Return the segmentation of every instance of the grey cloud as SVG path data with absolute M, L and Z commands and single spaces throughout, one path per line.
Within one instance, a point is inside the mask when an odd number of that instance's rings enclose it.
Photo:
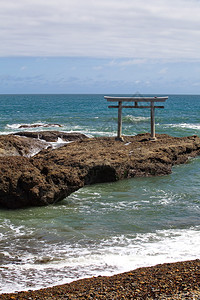
M 78 56 L 128 58 L 160 58 L 173 59 L 178 57 L 180 59 L 200 59 L 200 2 L 193 0 L 151 0 L 147 2 L 143 0 L 105 0 L 99 1 L 87 0 L 83 1 L 75 0 L 33 0 L 22 0 L 18 1 L 14 0 L 4 1 L 0 0 L 0 37 L 1 43 L 0 56 Z

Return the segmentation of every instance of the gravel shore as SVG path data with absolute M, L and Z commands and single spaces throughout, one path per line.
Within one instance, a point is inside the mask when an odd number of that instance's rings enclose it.
M 189 261 L 173 263 L 168 263 L 151 267 L 140 268 L 129 272 L 115 275 L 110 277 L 102 276 L 79 280 L 68 284 L 43 289 L 35 291 L 30 291 L 7 294 L 1 294 L 0 299 L 4 300 L 8 300 L 14 299 L 18 300 L 23 299 L 31 300 L 42 299 L 46 300 L 55 299 L 65 300 L 70 299 L 150 299 L 200 299 L 200 260 L 192 260 L 194 261 Z

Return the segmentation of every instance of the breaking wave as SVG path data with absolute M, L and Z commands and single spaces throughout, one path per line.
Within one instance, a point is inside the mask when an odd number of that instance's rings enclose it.
M 7 126 L 5 127 L 12 129 L 25 129 L 38 128 L 42 127 L 46 128 L 57 127 L 55 128 L 63 127 L 59 124 L 51 124 L 39 122 L 38 123 L 26 124 L 28 123 L 24 124 L 7 124 Z
M 148 117 L 137 116 L 129 115 L 125 115 L 127 116 L 123 117 L 123 122 L 128 123 L 134 123 L 145 122 L 149 122 L 150 118 Z
M 200 124 L 196 123 L 198 124 L 186 123 L 181 123 L 177 124 L 168 124 L 164 126 L 168 128 L 170 127 L 171 128 L 178 128 L 189 129 L 200 130 Z
M 62 245 L 38 245 L 39 249 L 35 249 L 35 253 L 30 253 L 27 248 L 23 253 L 19 248 L 15 252 L 13 248 L 3 253 L 5 263 L 1 265 L 2 285 L 0 292 L 10 292 L 22 290 L 43 288 L 57 284 L 63 284 L 81 278 L 102 275 L 112 275 L 121 272 L 129 271 L 139 267 L 150 266 L 160 263 L 172 262 L 186 260 L 197 259 L 199 256 L 199 247 L 197 247 L 197 242 L 199 234 L 199 226 L 186 229 L 179 229 L 159 230 L 154 233 L 141 233 L 130 235 L 113 236 L 112 238 L 100 240 L 98 244 L 83 243 L 81 242 L 71 246 L 69 242 Z M 24 237 L 28 238 L 28 232 L 34 240 L 34 231 L 27 232 L 23 226 L 19 228 L 12 228 L 19 237 Z

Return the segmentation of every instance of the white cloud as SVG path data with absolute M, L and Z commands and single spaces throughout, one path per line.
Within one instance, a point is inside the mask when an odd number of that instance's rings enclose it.
M 106 65 L 111 67 L 114 66 L 124 67 L 126 66 L 139 65 L 144 64 L 148 61 L 145 59 L 137 58 L 139 59 L 113 59 Z
M 93 69 L 99 71 L 97 70 L 102 70 L 103 68 L 103 66 L 94 66 Z
M 181 60 L 196 59 L 200 60 L 200 2 L 193 0 L 152 0 L 148 1 L 140 0 L 95 0 L 87 0 L 83 1 L 77 0 L 10 0 L 8 1 L 0 0 L 0 37 L 1 43 L 0 52 L 0 56 L 64 56 L 97 57 L 130 58 L 124 63 L 125 65 L 137 63 L 137 59 L 177 59 Z
M 20 71 L 23 71 L 27 69 L 27 66 L 22 66 L 20 69 Z
M 138 65 L 146 63 L 146 59 L 133 59 L 129 60 L 124 60 L 120 62 L 119 61 L 119 65 L 124 66 L 134 65 Z

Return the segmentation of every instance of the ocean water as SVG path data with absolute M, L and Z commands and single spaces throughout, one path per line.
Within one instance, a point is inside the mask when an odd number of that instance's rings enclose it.
M 57 204 L 46 207 L 38 207 L 15 210 L 0 210 L 0 277 L 1 281 L 0 292 L 6 292 L 35 289 L 68 282 L 85 277 L 114 274 L 144 266 L 149 266 L 161 263 L 200 258 L 200 157 L 189 160 L 187 164 L 174 167 L 172 174 L 160 177 L 142 178 L 136 178 L 113 183 L 99 184 L 84 187 Z M 90 136 L 115 136 L 117 128 L 117 109 L 107 109 L 108 104 L 102 95 L 0 95 L 0 133 L 5 134 L 21 131 L 20 124 L 40 124 L 41 127 L 22 130 L 56 130 L 82 132 Z M 156 109 L 156 132 L 179 136 L 200 135 L 200 95 L 170 95 L 165 104 L 165 109 Z M 123 109 L 123 135 L 132 135 L 150 131 L 150 111 L 146 109 Z M 61 129 L 55 125 L 60 123 Z

